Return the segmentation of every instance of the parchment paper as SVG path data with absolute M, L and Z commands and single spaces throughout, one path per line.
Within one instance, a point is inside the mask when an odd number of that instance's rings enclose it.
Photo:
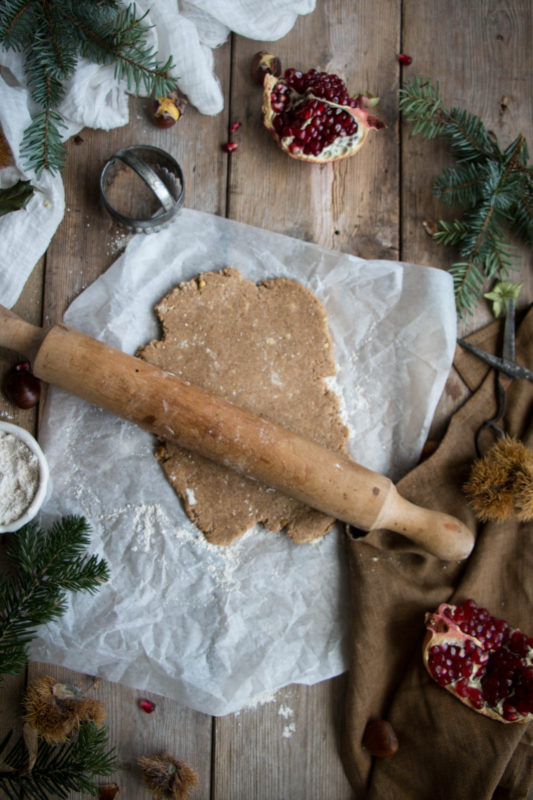
M 93 529 L 91 550 L 108 559 L 112 578 L 95 595 L 72 596 L 67 614 L 45 628 L 32 649 L 32 659 L 57 664 L 172 698 L 199 711 L 214 715 L 229 714 L 290 683 L 312 684 L 346 670 L 347 574 L 340 526 L 314 544 L 297 546 L 284 533 L 270 533 L 257 526 L 227 548 L 212 546 L 187 518 L 153 454 L 155 439 L 140 429 L 57 389 L 50 390 L 44 411 L 40 440 L 51 467 L 53 493 L 40 518 L 44 525 L 63 514 L 83 514 Z M 358 462 L 397 479 L 416 462 L 453 359 L 457 326 L 450 275 L 432 268 L 385 261 L 368 261 L 204 213 L 185 209 L 168 228 L 157 234 L 134 236 L 112 267 L 76 299 L 65 315 L 65 323 L 130 353 L 160 333 L 152 307 L 179 281 L 191 279 L 199 272 L 232 265 L 253 281 L 280 276 L 295 278 L 310 288 L 326 306 L 339 369 L 333 388 L 339 393 L 350 432 L 349 451 Z

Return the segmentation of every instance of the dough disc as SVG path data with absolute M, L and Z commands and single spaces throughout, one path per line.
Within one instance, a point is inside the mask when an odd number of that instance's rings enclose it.
M 163 328 L 163 338 L 150 342 L 138 352 L 140 357 L 243 408 L 250 410 L 338 452 L 344 452 L 349 432 L 341 420 L 338 395 L 328 389 L 325 379 L 335 375 L 336 369 L 325 309 L 313 293 L 296 281 L 279 277 L 256 284 L 243 278 L 239 270 L 227 268 L 220 271 L 203 273 L 193 280 L 179 284 L 154 308 Z M 312 541 L 327 532 L 334 523 L 334 519 L 274 490 L 169 442 L 163 442 L 157 451 L 157 456 L 168 479 L 183 502 L 186 513 L 212 544 L 226 545 L 257 523 L 263 523 L 271 532 L 285 529 L 294 541 L 301 543 Z

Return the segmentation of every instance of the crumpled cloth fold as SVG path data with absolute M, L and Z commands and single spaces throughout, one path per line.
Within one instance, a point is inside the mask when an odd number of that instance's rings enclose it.
M 455 365 L 473 394 L 454 415 L 443 440 L 434 454 L 404 477 L 397 486 L 402 495 L 421 505 L 453 513 L 476 530 L 476 543 L 471 557 L 463 562 L 443 562 L 425 553 L 401 537 L 384 531 L 374 531 L 361 538 L 346 537 L 350 563 L 351 609 L 350 661 L 342 749 L 344 766 L 358 800 L 428 800 L 493 800 L 524 800 L 533 781 L 532 724 L 503 724 L 470 710 L 432 680 L 423 667 L 421 652 L 425 633 L 424 614 L 444 602 L 460 602 L 469 597 L 526 634 L 533 635 L 533 522 L 477 523 L 462 491 L 476 455 L 473 437 L 480 424 L 492 415 L 496 407 L 495 376 L 479 359 L 457 350 Z M 504 421 L 505 432 L 533 448 L 533 385 L 525 381 L 514 381 L 507 390 L 507 411 Z M 396 731 L 400 744 L 397 754 L 387 759 L 372 759 L 361 745 L 365 725 L 370 718 L 387 718 Z M 518 329 L 516 361 L 533 368 L 533 306 Z M 499 347 L 501 327 L 497 322 L 475 334 L 475 343 L 486 349 Z
M 230 31 L 255 40 L 274 41 L 286 35 L 299 16 L 314 11 L 316 0 L 231 0 L 135 0 L 139 13 L 147 12 L 145 23 L 151 26 L 151 43 L 162 61 L 173 55 L 178 87 L 201 114 L 214 115 L 223 110 L 224 100 L 214 68 L 213 49 L 225 42 Z M 13 165 L 0 170 L 0 188 L 10 187 L 19 179 L 30 179 L 37 189 L 25 209 L 0 217 L 0 302 L 9 309 L 14 305 L 35 265 L 44 253 L 66 210 L 61 176 L 44 173 L 38 178 L 24 167 L 19 150 L 24 130 L 28 127 L 35 108 L 27 90 L 22 53 L 0 48 L 0 124 L 13 156 Z M 107 130 L 127 124 L 129 119 L 126 85 L 116 85 L 113 65 L 97 65 L 81 58 L 59 110 L 66 124 L 62 139 L 66 140 L 85 127 Z

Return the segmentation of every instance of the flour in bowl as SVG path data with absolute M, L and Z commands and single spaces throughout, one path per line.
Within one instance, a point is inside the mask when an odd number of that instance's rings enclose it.
M 27 510 L 34 498 L 39 485 L 40 475 L 39 461 L 34 452 L 19 438 L 8 432 L 0 431 L 0 525 L 7 525 L 19 519 Z

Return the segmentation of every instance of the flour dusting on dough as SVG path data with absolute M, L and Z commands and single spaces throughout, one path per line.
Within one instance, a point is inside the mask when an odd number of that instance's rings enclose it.
M 283 277 L 258 283 L 245 280 L 237 269 L 227 268 L 217 272 L 207 272 L 174 288 L 155 308 L 162 326 L 162 339 L 151 341 L 137 353 L 143 359 L 233 403 L 340 453 L 345 453 L 348 430 L 344 422 L 341 397 L 335 382 L 336 368 L 324 307 L 315 295 L 300 283 Z M 157 456 L 169 481 L 182 500 L 187 514 L 212 544 L 227 545 L 259 522 L 272 531 L 284 530 L 298 543 L 315 541 L 332 527 L 334 519 L 252 479 L 183 449 L 173 443 L 165 442 L 157 449 Z M 214 429 L 210 435 L 220 437 Z

